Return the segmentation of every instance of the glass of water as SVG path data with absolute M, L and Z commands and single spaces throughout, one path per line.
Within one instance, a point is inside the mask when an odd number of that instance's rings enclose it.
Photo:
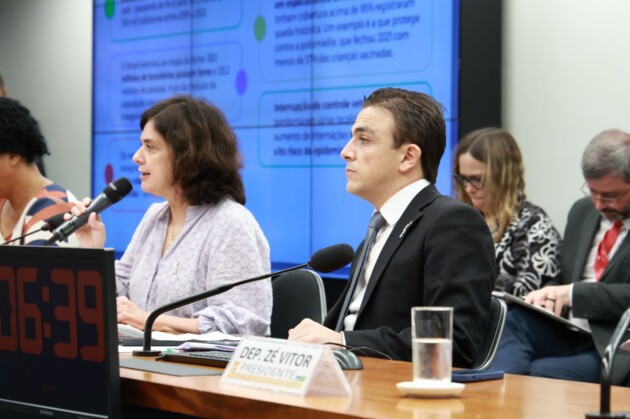
M 420 386 L 448 386 L 451 382 L 452 348 L 453 307 L 413 307 L 411 311 L 412 333 L 413 377 L 413 381 Z

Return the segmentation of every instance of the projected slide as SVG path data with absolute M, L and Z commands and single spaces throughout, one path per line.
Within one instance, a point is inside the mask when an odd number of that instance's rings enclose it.
M 98 1 L 94 8 L 93 192 L 101 191 L 108 182 L 125 175 L 135 185 L 131 195 L 102 214 L 108 227 L 108 245 L 122 253 L 149 204 L 161 200 L 141 192 L 137 168 L 130 158 L 139 146 L 139 120 L 142 112 L 156 102 L 176 94 L 186 94 L 207 99 L 222 109 L 236 133 L 244 162 L 243 174 L 249 210 L 255 215 L 270 242 L 274 268 L 306 262 L 314 250 L 340 242 L 358 246 L 372 211 L 370 205 L 345 191 L 344 160 L 339 156 L 364 98 L 379 87 L 393 86 L 425 92 L 435 97 L 445 106 L 449 132 L 447 150 L 441 165 L 437 186 L 444 193 L 450 193 L 450 145 L 457 134 L 457 93 L 458 0 L 365 1 L 337 0 L 184 0 Z

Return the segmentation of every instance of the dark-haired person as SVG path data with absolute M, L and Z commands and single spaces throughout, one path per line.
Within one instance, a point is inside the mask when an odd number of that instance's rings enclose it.
M 364 264 L 361 256 L 364 243 L 359 247 L 351 268 L 351 280 L 340 298 L 327 315 L 324 326 L 306 319 L 289 332 L 289 340 L 319 343 L 335 343 L 365 349 L 361 352 L 373 356 L 384 356 L 399 360 L 412 361 L 411 308 L 415 306 L 445 306 L 454 308 L 452 355 L 453 366 L 471 367 L 477 359 L 489 321 L 491 296 L 495 275 L 494 249 L 489 231 L 480 214 L 469 206 L 440 194 L 433 184 L 436 180 L 439 163 L 445 148 L 446 134 L 442 106 L 428 95 L 396 88 L 385 88 L 373 92 L 366 100 L 352 127 L 351 138 L 340 154 L 346 162 L 347 191 L 370 202 L 375 209 L 372 219 L 380 221 L 373 226 L 377 232 L 375 241 L 369 246 Z M 355 290 L 350 289 L 356 278 Z
M 519 296 L 523 296 L 557 277 L 560 273 L 559 256 L 561 241 L 560 235 L 543 209 L 526 200 L 523 160 L 518 145 L 510 133 L 502 129 L 489 127 L 476 130 L 468 134 L 458 143 L 454 164 L 455 189 L 459 199 L 477 209 L 484 217 L 492 233 L 495 246 L 498 275 L 494 288 Z
M 46 173 L 44 164 L 43 159 L 43 155 L 35 155 L 33 158 L 40 172 L 43 176 L 46 176 Z M 6 97 L 8 96 L 8 92 L 3 78 L 1 74 L 0 75 L 0 97 Z
M 69 210 L 76 199 L 71 192 L 43 176 L 35 163 L 35 158 L 49 152 L 37 122 L 28 109 L 12 98 L 0 97 L 0 245 L 28 234 L 28 236 L 11 243 L 17 245 L 41 245 L 51 236 L 49 231 L 39 231 L 44 225 L 44 220 Z M 78 239 L 72 237 L 57 244 L 61 246 L 78 246 Z
M 244 188 L 239 172 L 241 167 L 236 138 L 220 110 L 211 104 L 186 96 L 181 96 L 162 101 L 145 111 L 141 119 L 141 146 L 132 158 L 139 168 L 142 191 L 165 198 L 165 202 L 154 204 L 149 208 L 134 234 L 122 258 L 116 264 L 118 321 L 142 329 L 149 312 L 167 303 L 236 281 L 270 272 L 269 245 L 256 220 L 243 205 L 245 201 Z M 270 280 L 263 280 L 240 286 L 214 297 L 179 308 L 159 317 L 155 323 L 155 329 L 170 332 L 203 333 L 217 331 L 230 334 L 265 335 L 269 333 L 272 299 Z M 87 225 L 76 233 L 84 247 L 102 247 L 105 241 L 105 225 L 92 213 Z M 85 210 L 86 200 L 72 209 L 76 215 Z

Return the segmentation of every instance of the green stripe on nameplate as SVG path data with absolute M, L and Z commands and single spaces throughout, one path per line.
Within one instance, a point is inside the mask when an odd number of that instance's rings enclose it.
M 158 373 L 176 376 L 208 376 L 221 375 L 223 371 L 210 370 L 210 369 L 187 366 L 151 360 L 133 359 L 120 359 L 120 367 Z
M 251 336 L 242 339 L 233 354 L 221 378 L 221 383 L 226 384 L 296 394 L 303 396 L 311 392 L 319 392 L 336 395 L 352 396 L 352 389 L 328 345 L 315 344 L 290 341 L 282 339 L 255 337 Z

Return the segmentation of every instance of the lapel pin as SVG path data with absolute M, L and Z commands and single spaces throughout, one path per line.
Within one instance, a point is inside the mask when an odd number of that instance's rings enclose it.
M 405 226 L 403 230 L 399 236 L 399 239 L 402 239 L 405 235 L 408 230 L 413 224 L 415 221 L 416 220 L 412 220 Z

